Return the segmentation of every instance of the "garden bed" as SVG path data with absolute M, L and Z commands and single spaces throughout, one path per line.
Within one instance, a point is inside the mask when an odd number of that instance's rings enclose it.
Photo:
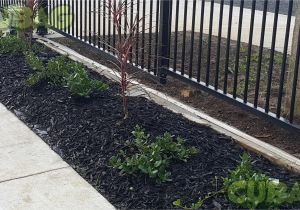
M 129 118 L 124 121 L 123 116 L 122 99 L 119 94 L 119 86 L 94 72 L 90 72 L 92 78 L 104 81 L 109 85 L 109 90 L 94 94 L 90 99 L 80 99 L 72 97 L 65 88 L 53 85 L 45 82 L 34 88 L 27 87 L 24 83 L 29 74 L 35 72 L 25 64 L 24 56 L 16 56 L 0 55 L 0 102 L 17 115 L 22 120 L 85 179 L 115 206 L 122 209 L 167 209 L 174 208 L 172 202 L 179 198 L 188 204 L 194 202 L 200 197 L 204 197 L 207 193 L 215 191 L 216 187 L 213 183 L 217 183 L 217 188 L 222 187 L 222 177 L 228 176 L 228 171 L 235 168 L 244 150 L 235 144 L 230 138 L 220 134 L 208 127 L 194 123 L 142 97 L 129 97 Z M 117 169 L 112 168 L 109 159 L 120 150 L 126 148 L 126 140 L 132 139 L 132 132 L 136 125 L 142 126 L 151 137 L 160 136 L 167 132 L 175 136 L 180 136 L 185 139 L 187 145 L 196 147 L 199 151 L 198 155 L 193 156 L 185 163 L 181 161 L 176 161 L 171 164 L 170 169 L 172 181 L 159 184 L 145 175 L 137 174 L 133 176 L 120 173 Z M 255 161 L 255 169 L 260 170 L 271 177 L 279 179 L 290 186 L 296 181 L 300 181 L 300 177 L 271 164 L 266 160 L 252 153 L 251 158 Z M 225 208 L 231 209 L 238 208 L 226 199 L 225 195 L 220 195 L 206 201 L 202 208 L 216 209 Z M 41 54 L 45 58 L 56 55 L 45 48 Z M 300 204 L 288 206 L 290 208 L 300 208 Z
M 155 89 L 165 93 L 186 103 L 198 109 L 219 120 L 235 127 L 250 135 L 275 146 L 299 158 L 300 158 L 300 143 L 298 135 L 280 127 L 263 118 L 257 116 L 237 106 L 235 106 L 219 98 L 200 90 L 185 83 L 178 79 L 174 78 L 170 75 L 168 77 L 167 84 L 165 85 L 160 84 L 156 77 L 142 71 L 133 71 L 132 75 L 142 83 Z M 100 55 L 96 48 L 87 48 L 85 44 L 77 40 L 66 38 L 57 38 L 53 40 L 60 43 L 93 60 L 111 68 L 115 68 L 115 66 Z M 183 96 L 181 92 L 187 90 L 191 93 L 187 96 Z

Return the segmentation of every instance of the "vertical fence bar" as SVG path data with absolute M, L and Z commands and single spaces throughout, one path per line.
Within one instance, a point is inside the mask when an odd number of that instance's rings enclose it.
M 98 45 L 96 43 L 96 35 L 97 37 L 96 28 L 96 0 L 94 0 L 93 3 L 93 44 L 94 46 Z
M 83 13 L 82 15 L 83 11 L 82 12 L 83 8 L 83 0 L 79 0 L 80 2 L 79 10 L 80 12 L 80 40 L 83 40 Z
M 157 1 L 156 8 L 156 20 L 155 25 L 156 23 L 155 39 L 155 56 L 154 63 L 155 67 L 154 70 L 154 74 L 157 75 L 158 63 L 158 50 L 159 34 L 159 15 L 160 7 L 160 3 L 161 2 Z
M 211 0 L 210 11 L 210 21 L 209 26 L 208 43 L 207 60 L 206 76 L 205 80 L 206 78 L 206 83 L 207 87 L 209 85 L 210 75 L 210 70 L 211 54 L 211 45 L 212 33 L 213 21 L 214 5 L 214 0 Z
M 89 33 L 88 41 L 90 45 L 92 42 L 92 9 L 91 2 L 92 4 L 91 0 L 88 0 L 88 6 L 89 4 L 88 8 L 89 12 L 88 10 L 89 19 L 88 17 L 89 27 L 89 32 L 88 35 Z
M 114 23 L 113 24 L 113 46 L 115 50 L 116 48 L 116 27 Z M 113 3 L 113 10 L 115 14 L 116 12 L 116 0 L 114 0 Z M 114 55 L 116 52 L 114 49 L 113 51 Z
M 103 13 L 102 11 L 103 15 L 102 13 L 103 17 L 102 28 L 102 47 L 104 51 L 106 47 L 106 42 L 105 44 L 106 40 L 106 9 L 107 5 L 106 4 L 106 0 L 103 0 L 102 9 Z
M 294 119 L 294 114 L 296 99 L 296 94 L 298 79 L 299 64 L 300 56 L 300 37 L 299 35 L 298 40 L 297 49 L 295 62 L 294 71 L 294 75 L 292 87 L 291 103 L 290 106 L 290 113 L 289 117 L 290 123 L 293 123 Z M 300 34 L 300 29 L 299 27 L 299 33 L 297 34 Z
M 160 16 L 159 37 L 159 50 L 158 67 L 159 67 L 158 71 L 158 75 L 161 83 L 164 84 L 166 83 L 167 71 L 169 67 L 170 47 L 170 42 L 171 26 L 170 22 L 172 13 L 172 0 L 162 0 L 160 4 Z
M 87 1 L 89 0 L 83 0 L 84 2 L 84 7 L 85 7 L 84 11 L 85 9 L 84 14 L 85 12 L 84 17 L 84 41 L 86 42 L 88 41 L 88 37 L 87 37 L 88 35 L 88 31 L 87 33 L 88 27 L 88 22 L 87 24 L 88 20 L 88 16 L 87 18 L 88 12 L 88 8 Z
M 272 38 L 271 49 L 269 65 L 268 77 L 267 88 L 266 98 L 265 111 L 267 114 L 269 111 L 269 106 L 271 90 L 272 77 L 273 73 L 273 67 L 274 61 L 275 49 L 277 30 L 278 18 L 279 10 L 280 0 L 276 0 L 275 11 L 273 29 Z
M 194 43 L 195 25 L 196 9 L 196 2 L 198 1 L 194 0 L 193 1 L 193 7 L 192 18 L 192 22 L 191 39 L 190 53 L 189 70 L 189 78 L 192 78 L 193 70 L 192 72 L 193 66 L 193 55 L 194 51 L 193 49 Z
M 72 27 L 72 36 L 76 37 L 77 39 L 77 35 L 76 30 L 78 22 L 77 19 L 78 19 L 77 14 L 78 16 L 77 11 L 77 2 L 76 0 L 72 0 L 72 15 L 71 19 L 72 25 L 71 23 Z
M 237 87 L 238 83 L 239 65 L 240 52 L 241 36 L 242 28 L 243 14 L 244 0 L 241 0 L 240 5 L 239 22 L 238 31 L 237 44 L 236 53 L 235 64 L 234 79 L 233 94 L 233 98 L 236 98 L 237 96 Z
M 51 26 L 53 26 L 53 18 L 52 13 L 53 9 L 52 0 L 49 0 L 49 4 L 48 7 L 49 5 L 49 10 L 48 14 L 50 14 L 50 18 L 49 21 L 50 19 L 49 24 Z M 20 1 L 18 0 L 18 4 L 17 2 L 18 6 L 22 6 L 20 4 Z M 0 6 L 1 8 L 1 4 Z
M 98 28 L 97 36 L 98 42 L 98 48 L 102 47 L 101 46 L 101 35 L 100 37 L 101 31 L 101 1 L 97 1 L 98 3 L 97 7 L 98 9 L 97 8 L 98 12 L 97 12 Z
M 122 25 L 122 14 L 119 18 L 119 22 L 120 28 L 121 30 L 120 30 L 122 34 L 122 28 L 124 29 Z M 120 4 L 121 8 L 123 3 L 122 1 L 121 1 L 119 1 L 118 4 Z M 122 38 L 120 37 L 118 36 L 118 38 Z M 123 40 L 118 40 L 121 41 Z M 123 9 L 124 9 L 124 8 L 123 7 Z M 124 31 L 124 30 L 123 29 L 123 31 Z
M 283 54 L 281 69 L 279 87 L 279 91 L 277 104 L 277 108 L 276 115 L 278 119 L 281 115 L 282 98 L 283 94 L 284 81 L 286 72 L 287 54 L 289 41 L 290 33 L 291 21 L 293 6 L 293 0 L 290 0 L 289 3 L 288 15 L 287 20 L 286 27 L 285 38 Z
M 179 0 L 176 0 L 176 4 L 175 21 L 175 29 L 174 46 L 174 54 L 173 67 L 173 71 L 176 72 L 177 66 L 177 51 L 178 43 L 177 45 L 178 39 L 178 30 L 179 8 Z
M 56 23 L 55 12 L 54 14 L 55 10 L 55 0 L 50 0 L 52 9 L 51 8 L 50 16 L 51 14 L 52 23 L 51 21 L 51 26 L 55 27 Z
M 139 37 L 140 27 L 139 21 L 140 23 L 139 19 L 140 21 L 140 0 L 137 0 L 137 13 L 136 15 L 137 21 L 136 25 L 137 23 L 137 29 L 136 42 L 135 57 L 135 64 L 138 65 L 139 65 L 139 39 L 140 41 Z
M 247 58 L 246 69 L 245 83 L 244 92 L 244 103 L 247 103 L 248 99 L 248 88 L 249 84 L 250 70 L 251 59 L 252 47 L 253 36 L 254 26 L 255 13 L 256 5 L 256 0 L 252 0 L 251 16 L 250 21 L 250 29 L 249 33 L 248 48 Z
M 231 33 L 232 24 L 233 8 L 233 0 L 230 0 L 229 14 L 228 21 L 228 30 L 227 35 L 226 52 L 225 62 L 224 75 L 224 83 L 223 90 L 224 94 L 227 94 L 228 82 L 228 73 L 229 61 L 230 51 Z
M 60 22 L 59 20 L 59 22 L 60 30 L 64 31 L 64 23 L 62 15 L 63 14 L 64 6 L 63 8 L 64 2 L 64 0 L 59 0 L 59 5 L 60 9 L 58 14 Z
M 205 4 L 205 0 L 202 0 L 201 5 L 201 15 L 200 26 L 200 30 L 198 49 L 198 55 L 197 72 L 197 81 L 200 82 L 201 77 L 201 73 L 202 57 L 202 46 L 203 32 L 204 18 Z
M 77 0 L 72 0 L 72 6 L 71 15 L 69 15 L 69 22 L 70 20 L 69 24 L 71 24 L 72 28 L 72 32 L 71 32 L 73 37 L 74 36 L 75 36 L 74 21 L 76 15 L 75 14 L 75 1 Z M 71 19 L 72 17 L 72 21 Z
M 75 0 L 75 8 L 76 14 L 73 19 L 74 21 L 74 22 L 73 26 L 75 23 L 76 27 L 76 30 L 75 31 L 77 39 L 79 36 L 79 30 L 78 32 L 79 26 L 79 20 L 80 22 L 79 15 L 79 11 L 78 13 L 79 8 L 79 4 L 78 0 Z
M 62 20 L 63 26 L 62 24 L 63 30 L 66 34 L 67 33 L 67 29 L 66 24 L 67 26 L 67 21 L 65 19 L 65 14 L 67 14 L 67 0 L 63 0 L 63 13 L 62 18 L 61 16 Z
M 108 0 L 108 6 L 107 10 L 108 16 L 108 31 L 107 35 L 108 43 L 107 49 L 110 53 L 111 49 L 111 28 L 112 18 L 112 14 L 111 7 L 112 9 L 112 4 L 111 0 Z
M 141 68 L 144 69 L 145 63 L 145 17 L 146 13 L 145 15 L 146 11 L 146 0 L 143 0 L 142 9 L 142 41 L 141 46 L 142 44 L 142 50 L 141 54 L 142 52 L 141 61 Z
M 184 12 L 183 29 L 183 43 L 182 47 L 181 64 L 181 75 L 184 75 L 185 71 L 185 61 L 186 51 L 185 53 L 186 45 L 186 32 L 187 18 L 188 2 L 188 0 L 185 0 L 184 8 Z
M 127 37 L 127 30 L 128 24 L 127 26 L 128 20 L 128 13 L 127 8 L 128 10 L 128 4 L 127 0 L 124 0 L 125 5 L 124 18 L 124 36 Z
M 220 53 L 221 49 L 222 31 L 223 18 L 224 4 L 224 0 L 221 0 L 220 5 L 219 22 L 218 35 L 217 48 L 216 63 L 215 82 L 214 86 L 215 90 L 217 90 L 219 85 L 219 80 L 220 62 Z
M 262 23 L 261 33 L 260 42 L 259 54 L 257 70 L 256 75 L 256 83 L 254 101 L 254 107 L 257 108 L 258 104 L 258 99 L 260 86 L 261 70 L 264 45 L 265 30 L 267 13 L 268 4 L 268 0 L 264 0 L 264 5 Z
M 134 4 L 133 0 L 131 0 L 130 5 L 130 30 L 132 30 L 133 24 L 133 20 L 134 22 L 133 18 L 134 8 Z M 133 47 L 131 47 L 130 50 L 129 60 L 132 64 L 133 60 L 132 60 L 133 58 Z
M 149 25 L 149 33 L 148 50 L 148 64 L 147 68 L 149 73 L 151 70 L 151 66 L 152 54 L 151 56 L 152 52 L 152 31 L 153 23 L 152 25 L 153 17 L 153 0 L 150 0 L 150 8 Z
M 59 14 L 60 18 L 59 16 L 60 20 L 60 27 L 63 32 L 66 32 L 66 29 L 65 24 L 66 26 L 65 16 L 62 14 L 65 14 L 66 10 L 65 4 L 66 0 L 60 0 L 60 7 L 61 9 Z
M 59 1 L 58 0 L 54 0 L 55 2 L 55 9 L 56 7 L 54 16 L 56 20 L 55 23 L 56 21 L 56 26 L 55 27 L 59 29 L 61 28 L 59 28 L 60 26 L 59 17 L 58 13 L 59 14 L 58 8 L 60 5 L 59 6 Z

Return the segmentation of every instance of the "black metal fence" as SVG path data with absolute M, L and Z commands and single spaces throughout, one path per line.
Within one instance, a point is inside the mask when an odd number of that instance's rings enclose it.
M 295 19 L 296 1 L 290 0 L 209 0 L 121 0 L 127 5 L 123 21 L 132 24 L 135 17 L 142 18 L 138 26 L 140 30 L 137 36 L 137 41 L 129 60 L 133 66 L 158 76 L 161 82 L 165 84 L 167 75 L 175 77 L 256 114 L 289 129 L 300 132 L 300 95 L 297 91 L 300 87 L 298 77 L 300 50 L 299 28 Z M 116 4 L 120 0 L 48 0 L 49 25 L 57 31 L 86 43 L 112 56 L 117 43 L 116 30 L 111 19 L 111 14 L 108 10 L 107 3 Z M 0 0 L 0 7 L 15 4 L 17 0 Z M 128 33 L 124 27 L 123 34 Z

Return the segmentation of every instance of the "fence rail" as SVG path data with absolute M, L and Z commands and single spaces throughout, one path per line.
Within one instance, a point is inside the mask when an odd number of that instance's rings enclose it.
M 297 1 L 275 0 L 209 0 L 121 0 L 127 5 L 125 15 L 122 20 L 122 24 L 128 23 L 132 25 L 135 17 L 141 18 L 136 44 L 132 51 L 129 61 L 134 67 L 148 72 L 158 76 L 161 82 L 165 84 L 167 75 L 171 75 L 265 118 L 286 128 L 300 132 L 300 95 L 299 68 L 300 46 L 299 24 L 296 20 L 297 8 Z M 107 6 L 108 2 L 114 6 L 120 0 L 39 0 L 48 2 L 49 24 L 53 29 L 83 42 L 109 55 L 114 55 L 117 42 L 116 29 L 111 19 L 111 14 Z M 15 0 L 0 0 L 0 7 L 16 4 L 21 1 Z M 126 35 L 127 31 L 124 27 L 122 34 Z

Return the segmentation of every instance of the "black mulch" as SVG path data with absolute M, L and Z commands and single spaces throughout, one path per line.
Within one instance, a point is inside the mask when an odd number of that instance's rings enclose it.
M 91 73 L 93 77 L 104 80 L 110 84 L 110 90 L 93 96 L 91 100 L 77 100 L 71 97 L 65 89 L 48 84 L 43 84 L 33 89 L 25 87 L 23 80 L 32 70 L 25 65 L 23 57 L 9 57 L 0 55 L 0 101 L 28 125 L 38 134 L 67 162 L 114 205 L 118 208 L 127 209 L 148 208 L 162 209 L 173 208 L 172 202 L 179 197 L 188 203 L 194 201 L 199 197 L 215 190 L 212 183 L 216 175 L 219 179 L 218 184 L 221 185 L 221 177 L 225 177 L 230 169 L 235 167 L 240 156 L 244 150 L 234 144 L 230 138 L 220 134 L 209 128 L 192 122 L 179 115 L 175 114 L 152 102 L 140 97 L 130 99 L 129 108 L 130 118 L 122 123 L 122 114 L 121 99 L 118 93 L 118 86 L 101 77 Z M 167 131 L 176 136 L 180 135 L 186 139 L 188 145 L 194 145 L 200 150 L 199 154 L 192 158 L 187 163 L 177 162 L 171 165 L 170 169 L 173 181 L 166 183 L 158 184 L 143 175 L 131 176 L 124 175 L 109 166 L 109 159 L 120 149 L 124 147 L 125 140 L 130 139 L 132 130 L 136 124 L 145 128 L 147 132 L 153 136 L 161 135 Z M 267 161 L 255 155 L 251 155 L 256 162 L 256 168 L 275 178 L 278 178 L 288 184 L 300 179 L 300 177 L 292 174 L 271 164 Z M 222 208 L 236 208 L 225 197 L 221 196 L 205 202 L 204 208 L 216 208 L 220 204 Z

